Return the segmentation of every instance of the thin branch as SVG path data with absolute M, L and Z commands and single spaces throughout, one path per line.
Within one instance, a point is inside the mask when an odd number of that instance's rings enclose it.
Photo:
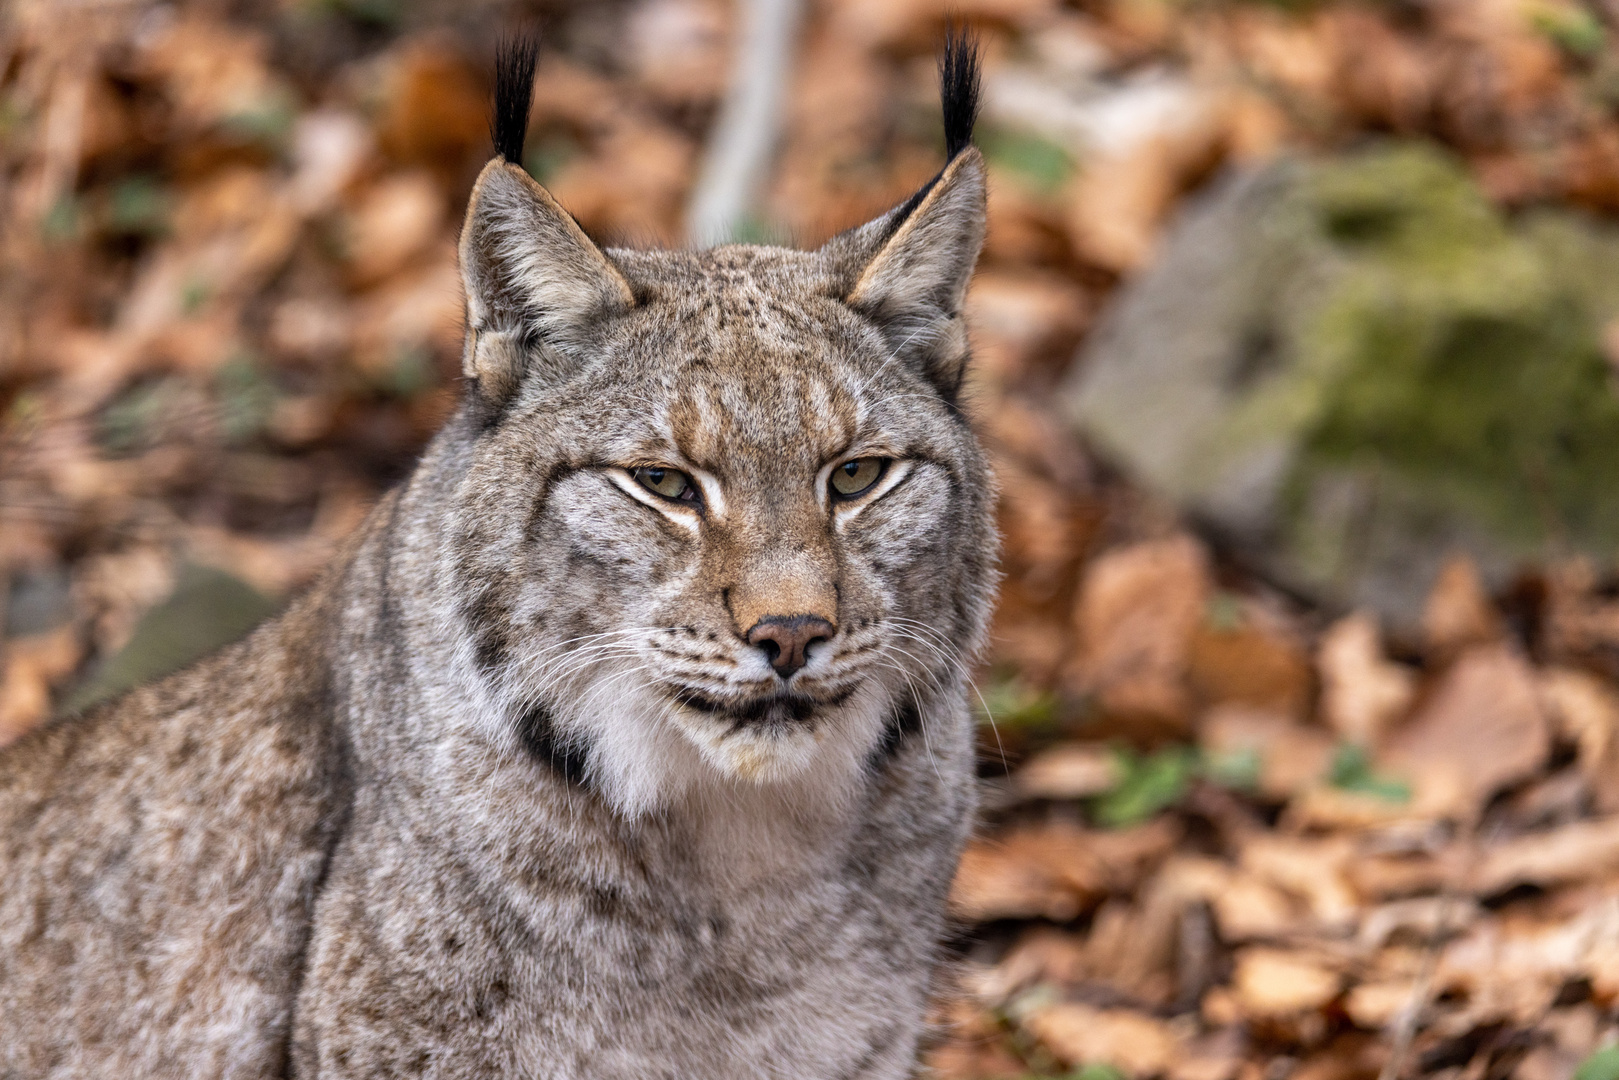
M 792 54 L 803 10 L 803 0 L 738 0 L 743 28 L 737 44 L 731 84 L 717 120 L 688 209 L 688 237 L 694 244 L 705 245 L 728 241 L 746 220 L 772 158 L 778 136 L 781 109 L 790 72 Z

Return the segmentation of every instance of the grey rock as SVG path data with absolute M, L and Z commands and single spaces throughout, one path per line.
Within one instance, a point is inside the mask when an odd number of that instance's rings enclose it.
M 242 637 L 275 612 L 278 606 L 241 580 L 219 569 L 189 564 L 181 569 L 173 594 L 141 616 L 125 646 L 107 659 L 64 703 L 64 712 L 75 712 L 177 670 Z
M 1523 563 L 1584 553 L 1606 562 L 1619 550 L 1619 395 L 1599 345 L 1602 324 L 1619 314 L 1619 234 L 1567 211 L 1543 211 L 1510 223 L 1482 197 L 1460 165 L 1425 146 L 1390 145 L 1332 161 L 1289 160 L 1223 179 L 1182 213 L 1153 265 L 1123 290 L 1085 346 L 1063 391 L 1063 409 L 1097 451 L 1164 496 L 1262 573 L 1331 607 L 1368 606 L 1398 625 L 1412 624 L 1441 562 L 1457 550 L 1472 554 L 1489 581 L 1500 583 Z

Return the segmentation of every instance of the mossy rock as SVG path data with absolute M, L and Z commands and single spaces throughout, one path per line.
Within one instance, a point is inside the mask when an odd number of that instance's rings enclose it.
M 1429 145 L 1387 145 L 1335 160 L 1287 161 L 1224 182 L 1184 214 L 1152 268 L 1124 291 L 1079 359 L 1064 397 L 1071 416 L 1099 451 L 1172 500 L 1281 582 L 1334 606 L 1369 605 L 1401 624 L 1413 620 L 1437 567 L 1452 551 L 1467 551 L 1497 581 L 1520 565 L 1579 552 L 1608 563 L 1619 547 L 1619 392 L 1600 347 L 1601 327 L 1619 314 L 1619 232 L 1568 211 L 1542 210 L 1509 221 L 1487 202 L 1460 165 Z
M 188 564 L 181 569 L 173 594 L 140 617 L 126 645 L 106 660 L 64 703 L 63 712 L 72 713 L 173 672 L 243 637 L 276 610 L 277 604 L 234 576 L 214 568 Z

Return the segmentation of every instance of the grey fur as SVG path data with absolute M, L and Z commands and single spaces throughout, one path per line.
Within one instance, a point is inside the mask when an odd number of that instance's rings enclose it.
M 918 202 L 810 253 L 739 245 L 690 253 L 598 251 L 538 186 L 512 165 L 492 161 L 475 191 L 461 250 L 468 288 L 467 399 L 406 484 L 382 502 L 320 585 L 240 645 L 148 689 L 30 736 L 0 757 L 0 1077 L 176 1077 L 896 1078 L 913 1070 L 954 866 L 973 810 L 973 735 L 964 674 L 983 637 L 995 579 L 994 482 L 954 399 L 967 353 L 959 306 L 984 230 L 983 160 L 966 149 Z M 838 631 L 786 685 L 741 635 L 770 614 L 824 616 Z M 831 466 L 862 455 L 895 461 L 866 497 L 842 504 L 826 493 Z M 705 493 L 702 509 L 661 500 L 625 470 L 658 465 L 688 470 Z

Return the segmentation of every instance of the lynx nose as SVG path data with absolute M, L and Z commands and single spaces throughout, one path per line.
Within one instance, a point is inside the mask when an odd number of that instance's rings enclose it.
M 811 644 L 830 639 L 836 632 L 836 628 L 824 618 L 807 615 L 767 616 L 759 620 L 747 633 L 745 638 L 748 643 L 762 649 L 778 674 L 785 679 L 804 667 L 808 660 L 807 651 Z

